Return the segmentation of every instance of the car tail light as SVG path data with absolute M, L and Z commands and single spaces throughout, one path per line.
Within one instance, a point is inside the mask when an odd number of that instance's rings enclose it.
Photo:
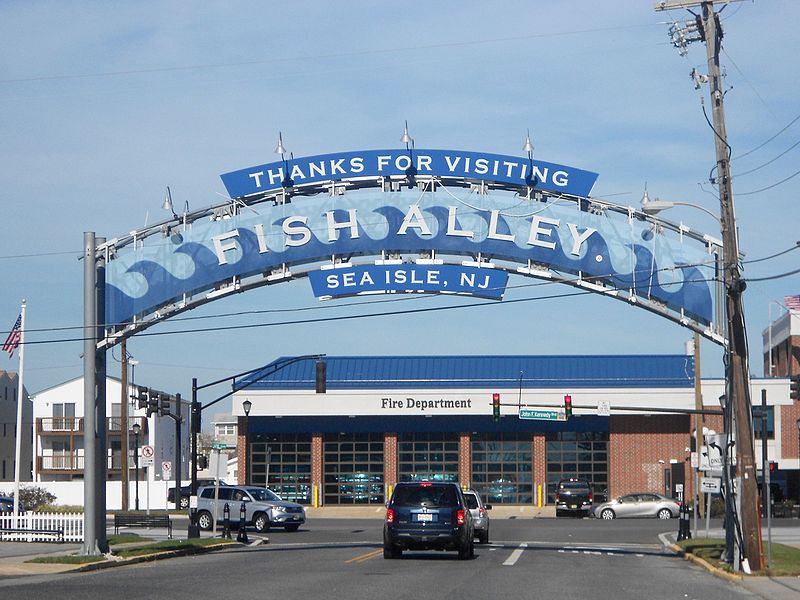
M 485 509 L 482 507 L 480 507 L 479 510 L 479 515 L 480 517 L 484 517 L 485 515 Z
M 386 522 L 390 524 L 394 523 L 395 521 L 395 511 L 392 507 L 387 509 L 386 518 Z
M 465 511 L 462 509 L 457 509 L 455 513 L 456 520 L 456 524 L 459 525 L 464 525 L 465 523 Z
M 430 482 L 423 482 L 419 484 L 421 488 L 422 487 L 431 487 L 432 485 L 432 483 Z
M 590 492 L 588 497 L 589 503 L 592 503 L 593 501 L 593 494 Z
M 558 502 L 560 502 L 560 495 L 558 492 L 555 497 L 555 501 Z

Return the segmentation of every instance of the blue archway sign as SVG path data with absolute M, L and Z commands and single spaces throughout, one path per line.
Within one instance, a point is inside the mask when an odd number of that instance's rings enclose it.
M 530 186 L 542 191 L 555 192 L 585 197 L 589 195 L 598 175 L 581 169 L 521 157 L 454 150 L 415 149 L 411 150 L 374 150 L 321 155 L 275 162 L 226 173 L 220 176 L 231 198 L 243 198 L 288 187 L 301 187 L 328 181 L 355 181 L 367 178 L 408 176 L 468 179 L 512 186 Z
M 223 174 L 223 181 L 232 198 L 231 202 L 180 216 L 116 240 L 106 271 L 106 315 L 112 337 L 132 334 L 157 321 L 234 292 L 308 276 L 312 293 L 319 299 L 378 293 L 450 293 L 502 300 L 510 274 L 557 281 L 623 300 L 684 324 L 720 342 L 715 319 L 715 271 L 720 242 L 680 226 L 670 226 L 629 208 L 612 205 L 588 197 L 597 175 L 580 169 L 517 157 L 446 150 L 378 150 L 295 158 Z

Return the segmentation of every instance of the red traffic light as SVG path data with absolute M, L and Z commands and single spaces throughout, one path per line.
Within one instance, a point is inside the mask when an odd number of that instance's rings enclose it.
M 495 403 L 499 403 L 500 399 L 500 394 L 498 393 L 494 393 L 492 399 L 494 404 Z
M 564 401 L 565 415 L 568 420 L 572 415 L 572 396 L 568 394 L 564 396 Z

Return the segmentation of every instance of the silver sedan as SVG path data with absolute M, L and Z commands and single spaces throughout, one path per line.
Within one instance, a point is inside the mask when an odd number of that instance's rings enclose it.
M 628 517 L 656 517 L 660 519 L 669 519 L 679 516 L 680 506 L 676 500 L 657 494 L 648 492 L 627 494 L 609 502 L 597 505 L 593 510 L 594 517 L 606 520 Z

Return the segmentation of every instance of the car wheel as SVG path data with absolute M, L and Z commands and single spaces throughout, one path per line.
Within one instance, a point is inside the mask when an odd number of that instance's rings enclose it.
M 269 530 L 270 526 L 270 522 L 268 516 L 264 513 L 257 513 L 254 517 L 253 522 L 253 526 L 257 532 L 262 533 Z
M 660 519 L 664 520 L 671 519 L 672 515 L 671 511 L 667 508 L 663 508 L 657 513 L 657 517 Z
M 560 510 L 556 509 L 555 513 L 556 517 L 560 517 L 562 516 L 562 512 Z
M 484 544 L 488 544 L 489 542 L 489 534 L 488 529 L 487 531 L 479 533 L 479 543 Z
M 205 531 L 209 531 L 212 529 L 212 525 L 213 521 L 212 516 L 208 511 L 200 511 L 197 516 L 197 523 L 200 529 Z
M 299 524 L 290 524 L 292 525 L 287 525 L 285 526 L 285 530 L 289 532 L 294 532 L 298 530 L 299 526 Z
M 187 510 L 189 507 L 190 501 L 189 497 L 185 496 L 181 496 L 180 499 L 180 509 L 183 510 Z
M 384 543 L 383 552 L 384 559 L 388 559 L 401 558 L 403 550 Z
M 472 538 L 469 543 L 469 557 L 472 558 L 473 558 L 475 553 L 474 550 L 474 541 Z
M 458 550 L 458 556 L 460 560 L 465 560 L 469 559 L 470 555 L 470 549 L 472 545 L 472 541 L 470 540 L 462 545 Z
M 615 518 L 615 514 L 613 510 L 608 508 L 604 509 L 603 509 L 600 515 L 601 519 L 606 520 L 611 520 Z

